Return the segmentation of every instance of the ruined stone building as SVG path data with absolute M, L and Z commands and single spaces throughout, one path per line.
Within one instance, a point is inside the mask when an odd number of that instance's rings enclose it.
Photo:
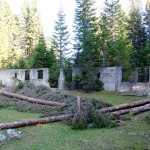
M 107 91 L 150 91 L 150 68 L 148 68 L 147 74 L 142 77 L 141 76 L 141 72 L 140 72 L 137 70 L 133 71 L 133 81 L 131 82 L 124 82 L 123 79 L 123 72 L 121 67 L 105 67 L 103 68 L 101 67 L 97 69 L 97 73 L 98 77 L 104 84 L 104 89 Z M 43 85 L 49 87 L 50 87 L 48 80 L 49 80 L 49 75 L 48 68 L 40 68 L 36 69 L 32 69 L 28 70 L 24 69 L 4 69 L 0 70 L 0 84 L 7 86 L 12 86 L 18 84 L 19 80 L 23 82 L 27 80 L 35 85 Z M 72 68 L 72 77 L 79 76 L 80 74 L 80 70 L 77 68 Z M 63 87 L 61 86 L 64 85 L 64 81 L 65 77 L 64 74 L 61 74 L 61 78 L 62 82 L 60 80 L 59 84 L 63 84 L 61 85 L 58 85 L 58 87 Z M 139 75 L 140 73 L 140 77 Z

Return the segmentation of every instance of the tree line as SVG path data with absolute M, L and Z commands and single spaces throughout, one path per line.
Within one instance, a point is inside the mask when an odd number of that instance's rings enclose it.
M 97 67 L 122 66 L 126 73 L 126 78 L 129 78 L 131 71 L 138 67 L 146 67 L 150 66 L 150 0 L 147 0 L 146 7 L 146 12 L 143 13 L 140 0 L 130 0 L 130 9 L 128 13 L 124 11 L 120 4 L 120 0 L 105 0 L 103 9 L 97 16 L 97 11 L 95 8 L 95 0 L 76 0 L 76 5 L 74 19 L 74 39 L 70 41 L 68 27 L 65 21 L 65 13 L 61 7 L 59 11 L 55 23 L 54 32 L 50 39 L 47 40 L 44 36 L 36 0 L 31 1 L 25 0 L 24 1 L 19 15 L 14 15 L 11 10 L 8 4 L 5 0 L 0 0 L 0 68 L 37 68 L 46 67 L 50 68 L 50 81 L 54 86 L 57 85 L 57 81 L 59 74 L 59 68 L 63 69 L 66 74 L 66 82 L 69 86 L 71 84 L 72 80 L 70 71 L 72 66 L 80 68 L 81 73 L 80 77 L 74 80 L 75 84 L 78 84 L 80 88 L 92 90 L 93 89 L 100 89 L 99 85 L 101 85 L 97 79 L 98 78 L 93 78 L 93 74 L 96 70 Z M 71 43 L 73 47 L 74 55 L 68 55 L 73 51 L 70 47 Z

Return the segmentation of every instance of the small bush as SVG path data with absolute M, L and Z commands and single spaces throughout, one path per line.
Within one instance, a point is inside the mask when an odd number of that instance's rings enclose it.
M 117 125 L 111 117 L 112 116 L 109 116 L 106 114 L 99 113 L 93 110 L 91 111 L 90 111 L 88 115 L 91 121 L 92 127 L 95 128 L 106 128 L 104 127 L 109 128 L 116 127 Z
M 87 92 L 92 91 L 99 91 L 103 90 L 103 85 L 102 81 L 98 80 L 100 79 L 93 80 L 92 78 L 90 79 L 82 79 L 81 83 L 82 87 L 83 90 Z
M 74 89 L 82 89 L 87 92 L 94 91 L 99 91 L 103 90 L 103 82 L 98 79 L 95 80 L 91 78 L 85 79 L 87 78 L 82 78 L 78 76 L 77 76 L 75 77 L 74 77 L 73 81 Z
M 74 116 L 74 117 L 71 122 L 70 124 L 72 129 L 76 130 L 80 129 L 78 130 L 82 130 L 87 129 L 88 125 L 88 123 L 86 119 L 81 112 L 77 112 Z

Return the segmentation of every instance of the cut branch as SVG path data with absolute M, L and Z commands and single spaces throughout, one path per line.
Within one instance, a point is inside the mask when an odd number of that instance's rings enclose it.
M 123 115 L 129 113 L 131 115 L 135 115 L 140 113 L 145 112 L 150 110 L 150 104 L 149 104 L 142 106 L 128 109 L 126 109 L 118 111 L 111 112 L 112 115 L 114 116 L 118 116 Z
M 0 95 L 6 96 L 11 98 L 15 98 L 21 100 L 26 101 L 30 103 L 41 104 L 42 105 L 57 106 L 65 106 L 65 104 L 63 103 L 56 102 L 43 100 L 39 99 L 32 98 L 25 96 L 23 96 L 21 95 L 8 92 L 4 92 L 0 91 Z
M 116 111 L 120 110 L 125 109 L 136 107 L 145 105 L 146 104 L 150 104 L 150 98 L 148 99 L 143 100 L 128 104 L 125 104 L 117 106 L 109 107 L 98 110 L 97 111 L 97 112 L 101 112 L 104 113 Z
M 50 117 L 38 119 L 36 119 L 20 122 L 5 123 L 1 123 L 0 125 L 0 129 L 3 129 L 16 128 L 22 127 L 35 125 L 42 124 L 50 123 L 55 122 L 61 121 L 69 119 L 70 119 L 74 116 L 71 114 L 67 114 L 69 115 L 65 115 Z

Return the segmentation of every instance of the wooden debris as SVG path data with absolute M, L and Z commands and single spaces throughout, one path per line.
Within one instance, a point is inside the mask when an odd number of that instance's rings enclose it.
M 123 115 L 129 113 L 131 115 L 135 115 L 143 112 L 148 111 L 150 110 L 150 104 L 147 104 L 145 105 L 133 108 L 121 110 L 112 112 L 110 113 L 114 116 L 118 116 Z
M 12 98 L 18 99 L 24 101 L 28 101 L 26 102 L 32 103 L 44 105 L 55 106 L 62 106 L 62 107 L 66 105 L 63 103 L 56 102 L 43 100 L 39 99 L 32 98 L 25 96 L 21 95 L 8 92 L 4 92 L 0 91 L 0 95 L 6 96 Z
M 67 114 L 69 115 L 64 115 L 51 117 L 36 119 L 30 120 L 19 122 L 5 123 L 1 123 L 0 125 L 0 129 L 4 129 L 17 128 L 22 127 L 35 125 L 42 124 L 50 123 L 55 122 L 66 120 L 71 118 L 74 116 L 71 114 Z
M 104 113 L 116 111 L 121 110 L 132 108 L 145 105 L 146 104 L 150 104 L 150 97 L 149 99 L 141 100 L 142 101 L 137 101 L 133 103 L 120 105 L 118 106 L 109 107 L 98 110 L 96 111 L 99 112 Z

